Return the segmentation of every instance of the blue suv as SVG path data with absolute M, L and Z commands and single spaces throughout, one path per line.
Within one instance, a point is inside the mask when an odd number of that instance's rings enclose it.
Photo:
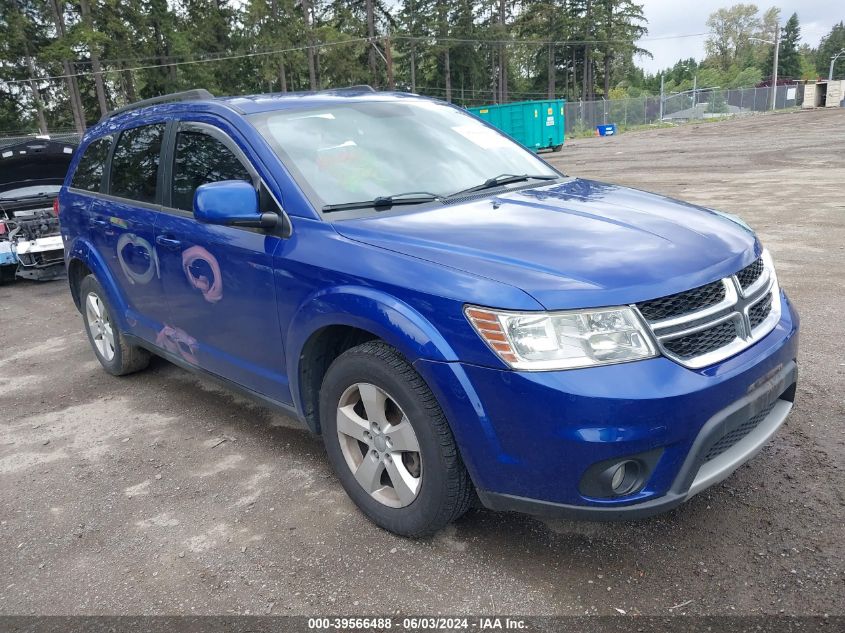
M 462 515 L 475 499 L 491 509 L 602 520 L 641 517 L 665 511 L 724 478 L 757 453 L 785 420 L 795 396 L 798 316 L 779 287 L 772 259 L 749 227 L 736 217 L 636 190 L 566 176 L 486 123 L 446 103 L 408 94 L 378 93 L 363 88 L 320 93 L 218 98 L 200 90 L 150 100 L 114 111 L 86 133 L 58 198 L 70 289 L 96 356 L 106 371 L 118 376 L 141 370 L 153 353 L 295 415 L 323 438 L 329 460 L 347 493 L 370 519 L 386 529 L 408 536 L 428 535 Z

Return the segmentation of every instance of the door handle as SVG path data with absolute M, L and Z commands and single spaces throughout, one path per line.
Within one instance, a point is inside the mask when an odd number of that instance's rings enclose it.
M 157 245 L 170 250 L 178 250 L 181 246 L 181 241 L 168 237 L 164 235 L 158 235 L 155 240 Z
M 97 228 L 104 228 L 109 226 L 110 224 L 109 222 L 101 219 L 94 218 L 89 221 L 90 226 Z

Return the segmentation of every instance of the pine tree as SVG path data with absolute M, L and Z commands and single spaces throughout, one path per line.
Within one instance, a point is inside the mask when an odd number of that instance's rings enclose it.
M 798 15 L 794 12 L 781 30 L 778 66 L 778 77 L 796 79 L 801 76 L 801 62 L 799 52 L 800 29 Z M 772 77 L 774 47 L 770 47 L 770 52 L 766 64 L 768 74 Z
M 73 47 L 73 41 L 68 32 L 65 10 L 66 6 L 63 0 L 48 0 L 48 5 L 57 36 L 49 46 L 44 49 L 48 58 L 60 61 L 64 78 L 67 88 L 67 92 L 76 132 L 82 133 L 86 128 L 86 114 L 80 92 L 77 69 L 71 61 L 75 54 Z
M 834 25 L 830 32 L 821 39 L 816 56 L 816 68 L 820 77 L 828 78 L 829 69 L 832 57 L 841 51 L 845 49 L 845 22 L 840 22 Z M 845 79 L 845 54 L 835 62 L 833 75 L 834 79 Z
M 4 20 L 0 20 L 0 74 L 16 81 L 38 76 L 34 56 L 43 44 L 44 40 L 32 15 L 35 8 L 31 3 L 22 3 L 17 0 L 2 0 Z M 29 110 L 34 110 L 35 120 L 39 131 L 44 134 L 48 133 L 49 129 L 40 82 L 35 79 L 24 84 L 9 84 L 9 89 L 4 85 L 0 92 L 0 130 L 19 132 L 29 127 L 31 120 Z
M 630 59 L 634 53 L 649 54 L 644 50 L 635 46 L 634 42 L 647 33 L 647 29 L 644 25 L 643 5 L 630 0 L 600 0 L 596 7 L 597 11 L 598 31 L 599 39 L 603 41 L 602 49 L 603 77 L 603 93 L 605 98 L 609 97 L 610 89 L 612 82 L 612 72 L 615 65 L 621 64 Z

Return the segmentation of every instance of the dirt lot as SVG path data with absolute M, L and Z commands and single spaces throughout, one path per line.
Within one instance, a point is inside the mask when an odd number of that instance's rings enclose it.
M 563 523 L 476 510 L 431 540 L 407 541 L 375 528 L 356 511 L 328 469 L 320 442 L 288 418 L 270 413 L 162 361 L 131 378 L 116 379 L 99 370 L 63 282 L 0 287 L 0 614 L 198 614 L 429 613 L 616 614 L 618 609 L 641 614 L 845 613 L 845 350 L 845 109 L 776 115 L 570 142 L 551 159 L 569 173 L 653 190 L 743 215 L 772 251 L 783 283 L 803 315 L 798 403 L 789 421 L 763 453 L 731 478 L 663 517 L 627 524 Z

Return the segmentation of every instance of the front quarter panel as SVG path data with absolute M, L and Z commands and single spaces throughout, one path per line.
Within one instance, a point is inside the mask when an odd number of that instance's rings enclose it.
M 349 240 L 339 235 L 329 223 L 294 216 L 292 237 L 281 244 L 275 255 L 274 264 L 280 322 L 287 345 L 287 370 L 295 403 L 302 412 L 298 373 L 302 350 L 311 336 L 326 326 L 341 325 L 362 329 L 384 340 L 399 350 L 410 363 L 420 359 L 448 362 L 470 358 L 503 366 L 470 327 L 462 312 L 464 304 L 489 302 L 491 297 L 517 309 L 538 310 L 540 305 L 521 290 L 429 262 Z

